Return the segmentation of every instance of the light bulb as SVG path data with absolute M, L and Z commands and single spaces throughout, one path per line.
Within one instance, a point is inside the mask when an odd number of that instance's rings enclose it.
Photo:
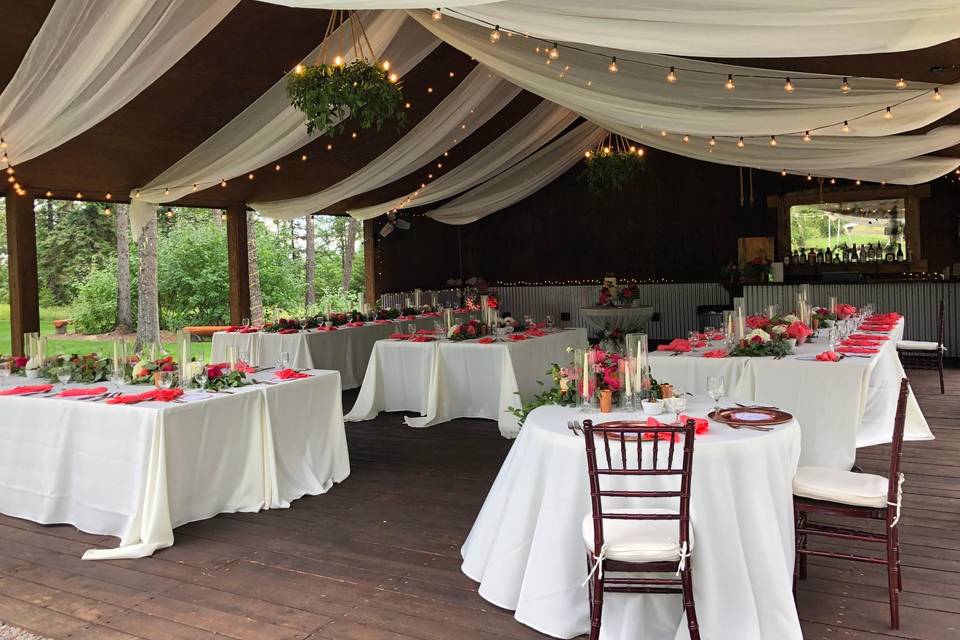
M 351 133 L 351 137 L 352 139 L 356 139 L 358 136 L 357 132 L 355 131 Z
M 592 157 L 592 152 L 589 150 L 588 149 L 585 153 L 585 157 L 588 159 Z
M 51 191 L 47 191 L 45 194 L 46 197 L 49 198 L 53 195 Z
M 614 74 L 618 72 L 618 66 L 616 61 L 616 57 L 613 57 L 611 62 L 608 66 L 608 69 L 610 73 Z
M 140 197 L 140 193 L 138 189 L 136 192 L 135 190 L 135 198 L 139 199 Z
M 12 175 L 16 172 L 15 171 L 14 167 L 10 166 L 8 166 L 6 170 L 6 172 L 8 175 Z
M 808 173 L 806 177 L 807 181 L 812 181 L 812 175 Z
M 725 86 L 726 89 L 731 91 L 735 89 L 735 85 L 734 81 L 733 76 L 732 74 L 728 74 L 728 77 L 726 82 L 724 86 Z
M 737 140 L 736 146 L 739 148 L 744 148 L 745 144 L 744 139 L 743 137 L 739 137 L 738 142 Z
M 435 21 L 439 21 L 442 19 L 443 15 L 440 8 L 437 8 L 437 9 L 433 11 L 431 16 L 434 22 Z
M 170 191 L 169 188 L 165 188 L 164 193 L 165 196 L 169 196 L 170 195 Z
M 893 119 L 893 115 L 890 107 L 887 107 L 884 113 L 883 117 L 885 120 L 889 120 Z
M 111 214 L 111 209 L 108 207 L 103 210 L 103 215 L 107 217 L 109 217 Z
M 0 139 L 0 149 L 5 149 L 9 146 L 8 145 L 1 137 Z
M 75 195 L 75 199 L 78 199 L 76 200 L 82 199 L 83 195 L 81 192 L 77 192 Z
M 559 58 L 559 53 L 558 44 L 554 42 L 554 46 L 548 51 L 548 56 L 550 60 L 555 60 Z
M 684 135 L 682 139 L 683 143 L 688 143 L 690 139 L 689 136 L 690 135 Z
M 841 91 L 844 93 L 848 93 L 850 90 L 850 86 L 846 77 L 844 77 L 842 81 L 841 87 Z
M 172 219 L 174 217 L 174 213 L 172 209 L 168 209 L 166 212 L 166 216 L 168 219 Z
M 842 125 L 841 130 L 843 133 L 849 133 L 851 129 L 850 128 L 848 121 L 845 120 Z
M 249 173 L 247 177 L 248 177 L 248 180 L 254 180 L 254 176 L 255 177 L 253 173 Z
M 495 43 L 499 41 L 501 36 L 498 25 L 489 33 L 489 39 L 491 43 Z
M 305 154 L 302 154 L 301 157 L 301 161 L 306 161 L 308 158 L 309 157 Z
M 390 63 L 388 60 L 384 60 L 381 64 L 382 67 L 384 71 L 388 71 L 390 68 Z
M 708 144 L 712 147 L 716 146 L 716 141 L 715 136 L 711 136 L 710 140 L 709 140 Z
M 861 181 L 858 177 L 855 182 L 856 185 L 859 186 L 861 185 Z
M 830 182 L 831 185 L 835 185 L 836 183 L 836 179 L 831 177 Z
M 777 141 L 774 135 L 771 135 L 770 138 L 769 145 L 771 146 L 775 146 L 777 145 Z
M 942 96 L 939 90 L 939 88 L 934 88 L 933 93 L 932 99 L 937 102 L 942 101 Z
M 193 184 L 192 187 L 192 191 L 195 192 L 199 189 L 198 188 L 197 184 Z M 140 195 L 136 196 L 139 197 L 139 196 Z
M 224 188 L 227 186 L 227 182 L 224 178 L 223 180 L 221 180 L 220 185 L 223 189 Z
M 13 176 L 8 176 L 7 180 L 9 184 L 15 182 L 16 178 Z
M 305 69 L 304 65 L 302 64 L 297 64 L 294 69 L 294 73 L 298 75 L 300 75 L 304 73 Z
M 904 89 L 908 86 L 907 85 L 906 81 L 901 77 L 896 83 L 896 85 L 895 85 L 897 89 Z
M 399 77 L 397 73 L 393 72 L 391 72 L 388 77 L 388 79 L 391 83 L 395 83 L 398 81 Z
M 780 171 L 781 175 L 781 176 L 785 177 L 787 175 L 787 171 L 788 170 L 784 169 Z
M 642 148 L 637 148 L 636 152 L 639 157 L 643 157 L 645 153 L 645 150 Z
M 333 149 L 333 145 L 329 143 L 326 146 L 326 150 L 330 151 Z
M 105 199 L 107 200 L 111 200 L 112 198 L 112 194 L 109 192 L 108 191 L 105 195 Z
M 784 84 L 784 90 L 788 93 L 790 93 L 794 92 L 794 87 L 789 77 L 787 77 Z
M 673 66 L 671 66 L 667 75 L 666 76 L 666 81 L 669 83 L 676 83 L 678 79 L 677 75 Z
M 667 132 L 664 130 L 663 129 L 660 133 L 661 137 L 665 137 L 667 136 Z
M 809 130 L 806 130 L 802 138 L 803 143 L 807 143 L 811 142 L 811 138 Z

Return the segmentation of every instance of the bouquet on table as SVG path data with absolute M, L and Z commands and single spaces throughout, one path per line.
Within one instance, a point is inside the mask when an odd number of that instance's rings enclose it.
M 381 320 L 392 320 L 396 319 L 401 315 L 400 310 L 393 308 L 388 308 L 384 309 L 382 308 L 376 310 L 369 315 L 368 319 L 372 321 Z
M 267 333 L 286 333 L 299 332 L 301 328 L 300 321 L 290 318 L 280 318 L 272 323 L 265 324 L 262 330 Z M 307 328 L 314 328 L 322 324 L 317 317 L 307 318 Z
M 101 357 L 95 353 L 84 355 L 62 355 L 47 360 L 41 370 L 41 376 L 53 382 L 58 381 L 57 370 L 65 366 L 71 368 L 71 381 L 75 382 L 88 383 L 98 382 L 107 380 L 111 369 L 109 359 Z
M 747 334 L 741 344 L 733 348 L 729 355 L 733 356 L 756 357 L 765 357 L 769 356 L 782 357 L 793 353 L 791 343 L 783 337 L 788 329 L 774 331 L 774 327 L 783 327 L 782 323 L 770 326 L 771 334 L 760 328 L 755 328 Z M 774 335 L 779 335 L 779 338 L 774 338 Z
M 631 283 L 621 286 L 617 284 L 615 279 L 607 278 L 600 290 L 597 302 L 598 306 L 630 306 L 637 303 L 639 295 L 639 286 L 635 283 Z
M 168 356 L 152 360 L 144 359 L 140 359 L 136 356 L 131 356 L 128 360 L 128 377 L 131 384 L 153 384 L 155 381 L 155 374 L 159 372 L 177 372 L 177 366 L 172 356 Z
M 620 361 L 624 358 L 620 353 L 606 351 L 598 346 L 591 351 L 591 372 L 594 377 L 596 392 L 599 402 L 601 412 L 609 412 L 612 408 L 612 404 L 623 388 L 624 381 L 620 377 Z
M 837 319 L 843 320 L 852 316 L 856 314 L 857 310 L 855 306 L 843 303 L 837 303 L 835 310 L 835 315 Z
M 448 332 L 448 339 L 452 341 L 462 341 L 477 338 L 487 334 L 488 330 L 488 326 L 476 320 L 472 320 L 466 323 L 452 325 Z
M 245 373 L 241 368 L 230 370 L 228 363 L 222 363 L 207 365 L 199 363 L 190 362 L 191 367 L 198 363 L 201 367 L 206 367 L 207 378 L 201 388 L 212 391 L 220 391 L 230 388 L 236 388 L 248 385 Z
M 534 395 L 530 401 L 522 403 L 519 407 L 510 406 L 506 409 L 518 419 L 518 423 L 521 427 L 531 411 L 541 406 L 553 404 L 563 406 L 573 406 L 577 404 L 578 396 L 579 370 L 571 364 L 563 367 L 553 362 L 550 369 L 546 372 L 551 376 L 552 383 L 550 387 L 541 393 Z M 543 385 L 543 382 L 538 380 L 538 384 Z

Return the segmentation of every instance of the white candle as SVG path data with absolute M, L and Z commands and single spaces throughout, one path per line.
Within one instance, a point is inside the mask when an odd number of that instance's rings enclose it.
M 737 307 L 737 339 L 740 340 L 744 338 L 745 334 L 745 321 L 743 309 L 742 307 Z
M 628 359 L 624 361 L 625 365 L 624 386 L 624 391 L 629 397 L 632 393 L 631 380 L 632 375 L 631 372 L 632 365 L 631 361 Z
M 828 312 L 831 313 L 835 313 L 836 311 L 836 306 L 837 304 L 836 297 L 832 296 L 830 297 L 829 298 L 829 303 Z
M 589 353 L 589 349 L 584 352 L 584 364 L 582 378 L 582 397 L 585 399 L 589 398 L 589 386 L 588 377 L 590 374 Z
M 438 305 L 438 294 L 435 292 L 431 292 L 431 305 L 434 309 L 439 306 Z
M 421 289 L 416 288 L 414 292 L 414 305 L 418 310 L 421 306 Z
M 769 305 L 767 311 L 767 316 L 770 320 L 774 317 L 775 313 L 775 306 L 773 305 Z

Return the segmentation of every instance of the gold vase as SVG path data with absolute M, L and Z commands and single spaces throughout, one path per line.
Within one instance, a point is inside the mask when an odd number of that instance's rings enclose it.
M 613 397 L 613 392 L 609 389 L 603 389 L 599 391 L 599 405 L 601 413 L 609 413 L 612 411 Z

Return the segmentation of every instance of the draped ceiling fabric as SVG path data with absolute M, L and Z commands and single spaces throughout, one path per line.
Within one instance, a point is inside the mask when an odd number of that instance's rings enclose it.
M 284 77 L 221 129 L 147 185 L 131 192 L 131 230 L 137 238 L 159 204 L 178 200 L 192 192 L 195 185 L 204 188 L 259 168 L 295 151 L 324 133 L 320 131 L 307 133 L 303 114 L 292 106 L 286 92 L 286 80 Z M 392 62 L 392 69 L 402 77 L 439 45 L 439 40 L 401 12 L 379 12 L 360 15 L 374 52 L 384 52 L 382 57 Z M 330 36 L 330 42 L 353 42 L 348 33 L 349 24 L 344 23 Z M 338 51 L 332 46 L 327 53 L 328 63 L 339 54 L 349 59 L 353 54 L 352 46 L 346 51 Z M 322 49 L 322 43 L 302 59 L 304 63 L 315 63 Z
M 530 155 L 558 135 L 578 118 L 574 112 L 544 100 L 507 131 L 471 157 L 447 173 L 420 189 L 403 197 L 355 210 L 349 210 L 348 214 L 359 220 L 371 219 L 398 208 L 421 206 L 449 198 L 464 192 L 497 175 Z
M 0 95 L 0 133 L 8 145 L 9 163 L 16 165 L 46 153 L 92 127 L 122 107 L 164 73 L 205 36 L 232 10 L 239 0 L 214 0 L 203 2 L 186 0 L 57 0 L 31 44 L 16 73 Z
M 337 183 L 316 193 L 296 198 L 255 203 L 249 205 L 262 214 L 272 218 L 293 219 L 319 211 L 345 199 L 383 186 L 420 168 L 470 135 L 506 106 L 521 91 L 518 87 L 478 65 L 439 105 L 389 149 L 358 171 Z
M 585 122 L 506 171 L 446 204 L 427 213 L 428 217 L 444 223 L 460 225 L 473 222 L 522 200 L 547 185 L 572 167 L 583 158 L 584 150 L 593 148 L 601 142 L 608 133 L 591 122 Z

